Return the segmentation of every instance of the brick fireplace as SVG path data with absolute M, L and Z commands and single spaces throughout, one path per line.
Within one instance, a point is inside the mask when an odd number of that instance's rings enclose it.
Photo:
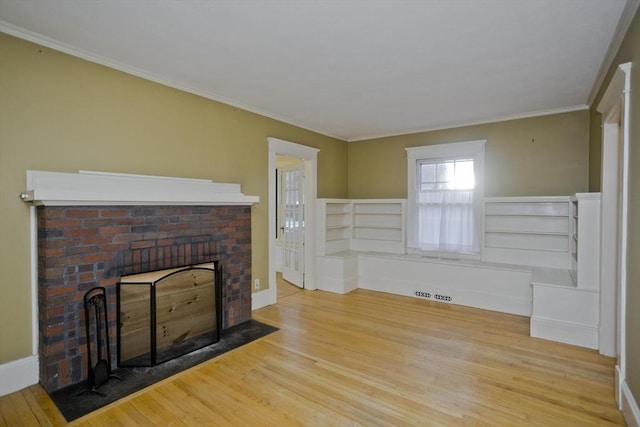
M 53 202 L 44 199 L 48 191 L 41 181 L 32 181 L 32 186 L 41 189 L 28 195 L 36 201 L 37 233 L 38 309 L 40 381 L 47 391 L 51 392 L 86 379 L 87 363 L 83 299 L 84 293 L 97 285 L 107 289 L 112 365 L 116 366 L 116 285 L 120 276 L 219 260 L 222 273 L 222 329 L 251 320 L 251 204 L 256 198 L 238 204 L 237 196 L 206 193 L 202 206 L 196 203 L 192 194 L 189 202 L 171 200 L 175 195 L 164 196 L 171 204 L 143 201 L 135 205 L 132 199 L 142 199 L 155 191 L 153 186 L 176 183 L 172 178 L 148 180 L 144 194 L 120 195 L 111 202 L 105 200 L 83 203 L 75 199 L 71 206 L 57 200 Z M 90 175 L 89 180 L 95 179 L 123 184 L 120 179 L 139 181 L 138 177 Z M 189 185 L 189 180 L 179 180 L 178 185 Z M 233 204 L 225 205 L 224 199 L 232 200 Z M 201 186 L 201 180 L 194 181 Z

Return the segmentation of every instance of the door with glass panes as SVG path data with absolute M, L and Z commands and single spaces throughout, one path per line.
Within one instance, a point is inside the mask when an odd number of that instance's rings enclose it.
M 283 252 L 283 278 L 287 281 L 301 288 L 304 286 L 304 234 L 305 220 L 304 216 L 305 212 L 304 197 L 304 161 L 296 164 L 286 166 L 282 168 L 282 195 L 284 207 L 283 218 L 282 242 Z

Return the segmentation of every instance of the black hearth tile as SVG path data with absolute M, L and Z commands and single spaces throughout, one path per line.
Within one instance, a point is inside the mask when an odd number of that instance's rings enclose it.
M 153 367 L 142 367 L 120 368 L 113 371 L 120 379 L 110 379 L 97 390 L 105 396 L 88 391 L 86 382 L 73 385 L 51 393 L 51 398 L 68 421 L 72 421 L 93 411 L 162 380 L 199 364 L 278 330 L 274 326 L 267 325 L 252 319 L 239 325 L 233 326 L 223 331 L 220 341 L 172 360 L 160 364 Z

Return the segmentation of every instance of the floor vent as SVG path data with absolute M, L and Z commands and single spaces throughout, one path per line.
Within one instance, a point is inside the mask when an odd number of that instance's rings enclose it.
M 432 294 L 429 292 L 419 291 L 415 291 L 414 293 L 416 297 L 418 297 L 428 299 L 434 299 L 438 301 L 451 302 L 453 301 L 452 297 L 450 296 L 439 294 Z

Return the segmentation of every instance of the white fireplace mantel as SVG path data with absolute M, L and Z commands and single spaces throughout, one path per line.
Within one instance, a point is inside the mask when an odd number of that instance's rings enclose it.
M 241 193 L 240 184 L 226 183 L 217 183 L 204 179 L 181 178 L 88 171 L 80 171 L 76 173 L 65 173 L 27 170 L 27 189 L 21 195 L 22 200 L 32 203 L 37 206 L 78 206 L 101 205 L 251 205 L 259 202 L 259 196 L 248 196 Z

